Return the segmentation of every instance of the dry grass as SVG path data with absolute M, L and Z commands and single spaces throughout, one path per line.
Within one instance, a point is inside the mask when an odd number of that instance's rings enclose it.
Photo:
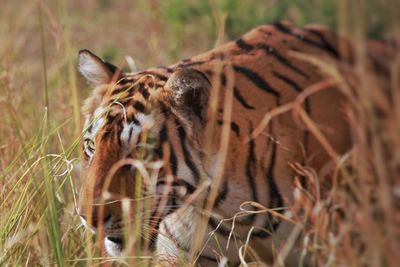
M 163 12 L 172 8 L 174 1 L 163 2 L 157 1 L 72 1 L 19 0 L 2 2 L 0 13 L 0 108 L 1 115 L 0 143 L 0 266 L 72 266 L 97 265 L 109 261 L 99 251 L 97 242 L 81 225 L 75 209 L 77 190 L 80 186 L 79 170 L 81 123 L 80 111 L 81 102 L 89 92 L 76 74 L 75 59 L 79 48 L 89 48 L 120 65 L 124 65 L 126 55 L 132 55 L 140 68 L 172 63 L 177 59 L 194 55 L 211 47 L 215 41 L 224 39 L 224 16 L 231 14 L 219 10 L 219 5 L 210 5 L 211 12 L 192 20 L 179 17 L 163 22 Z M 349 66 L 314 60 L 316 64 L 332 78 L 329 82 L 337 83 L 350 102 L 345 111 L 352 129 L 353 149 L 344 155 L 338 155 L 324 139 L 318 128 L 300 107 L 306 96 L 324 88 L 309 88 L 296 101 L 266 115 L 264 123 L 254 134 L 265 126 L 271 118 L 285 112 L 290 112 L 320 140 L 333 158 L 333 164 L 320 173 L 295 163 L 291 166 L 298 174 L 296 181 L 295 202 L 290 220 L 297 224 L 303 235 L 303 256 L 310 255 L 314 266 L 397 266 L 400 261 L 400 134 L 400 61 L 399 44 L 392 43 L 393 52 L 389 58 L 378 58 L 382 63 L 380 72 L 370 72 L 365 59 L 365 40 L 373 19 L 384 18 L 385 23 L 380 36 L 400 36 L 399 4 L 392 0 L 368 1 L 379 8 L 377 14 L 371 14 L 365 1 L 338 1 L 335 11 L 338 30 L 353 40 L 357 51 L 354 65 Z M 286 15 L 302 23 L 306 16 L 301 9 L 291 8 Z M 263 1 L 252 1 L 263 10 L 267 7 L 272 10 L 280 8 L 278 1 L 270 1 L 263 6 Z M 308 11 L 318 14 L 327 1 L 316 1 L 318 9 Z M 291 245 L 277 251 L 278 258 L 283 258 Z M 275 212 L 254 204 L 258 212 Z M 239 253 L 251 253 L 251 249 L 244 245 Z M 143 256 L 131 262 L 139 263 L 148 259 Z M 300 183 L 300 177 L 306 177 L 307 187 Z M 215 197 L 214 192 L 208 204 L 210 209 Z M 228 32 L 234 25 L 228 23 L 225 28 Z M 198 31 L 199 24 L 202 29 L 209 27 L 208 31 Z M 384 88 L 376 80 L 383 79 Z M 243 19 L 230 16 L 231 21 Z M 121 259 L 121 265 L 131 260 Z M 214 19 L 216 27 L 209 26 Z M 294 231 L 293 240 L 299 234 Z

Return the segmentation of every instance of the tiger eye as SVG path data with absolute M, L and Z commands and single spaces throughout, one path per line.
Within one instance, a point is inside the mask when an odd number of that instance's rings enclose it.
M 88 150 L 93 153 L 95 150 L 95 144 L 93 140 L 89 139 L 85 141 L 85 145 Z

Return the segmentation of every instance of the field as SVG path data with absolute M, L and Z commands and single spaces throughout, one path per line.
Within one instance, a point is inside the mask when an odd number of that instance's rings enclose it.
M 400 257 L 400 2 L 395 0 L 315 0 L 311 1 L 293 0 L 226 0 L 212 1 L 178 0 L 122 1 L 100 0 L 96 1 L 2 0 L 0 6 L 0 260 L 0 266 L 94 266 L 111 261 L 99 252 L 97 241 L 81 224 L 76 209 L 78 192 L 81 184 L 80 170 L 82 128 L 81 105 L 91 90 L 77 72 L 77 56 L 80 49 L 87 48 L 124 69 L 144 69 L 154 66 L 172 64 L 178 60 L 196 55 L 226 41 L 235 39 L 256 25 L 273 22 L 279 19 L 289 19 L 300 25 L 318 23 L 330 26 L 354 41 L 361 52 L 366 38 L 385 39 L 396 52 L 393 57 L 384 62 L 388 88 L 378 92 L 368 81 L 369 73 L 360 54 L 353 70 L 358 79 L 355 92 L 343 85 L 351 101 L 348 112 L 355 147 L 345 155 L 339 155 L 335 172 L 318 177 L 312 170 L 298 168 L 299 173 L 313 181 L 312 187 L 300 190 L 294 211 L 305 215 L 297 223 L 302 226 L 305 250 L 312 252 L 314 266 L 398 266 Z M 115 265 L 144 265 L 145 256 L 137 259 L 120 259 Z M 335 70 L 327 66 L 320 66 L 336 74 Z

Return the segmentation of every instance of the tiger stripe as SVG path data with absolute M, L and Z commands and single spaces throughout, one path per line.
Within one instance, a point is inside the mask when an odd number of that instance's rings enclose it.
M 302 90 L 302 89 L 295 81 L 284 75 L 279 73 L 280 72 L 272 71 L 272 74 L 277 78 L 283 81 L 289 85 L 297 92 L 301 92 Z
M 277 98 L 277 103 L 279 104 L 280 93 L 275 89 L 270 86 L 260 75 L 253 71 L 245 67 L 241 66 L 234 65 L 233 68 L 236 72 L 243 74 L 245 76 L 258 88 L 269 94 L 271 94 Z
M 256 185 L 255 180 L 255 175 L 254 171 L 256 167 L 255 142 L 252 138 L 248 143 L 248 146 L 247 150 L 248 152 L 246 161 L 245 172 L 245 176 L 247 177 L 247 181 L 250 188 L 251 194 L 252 199 L 256 202 L 258 202 L 258 194 Z M 246 223 L 250 223 L 249 224 L 255 220 L 255 214 L 253 214 L 247 217 L 246 218 Z M 253 128 L 251 122 L 249 122 L 249 134 L 252 132 Z
M 251 110 L 255 109 L 255 107 L 247 102 L 245 98 L 241 95 L 240 91 L 237 86 L 234 86 L 234 96 L 235 98 L 241 105 L 242 106 L 247 109 L 251 109 Z
M 334 57 L 340 60 L 340 56 L 337 50 L 332 47 L 324 38 L 322 34 L 317 34 L 317 32 L 315 31 L 309 30 L 309 32 L 315 35 L 317 35 L 322 42 L 322 44 L 315 41 L 309 38 L 304 35 L 299 35 L 292 32 L 291 28 L 287 26 L 280 22 L 278 22 L 273 24 L 276 28 L 276 29 L 285 34 L 287 34 L 295 37 L 299 40 L 304 43 L 318 48 L 322 50 L 326 51 Z
M 200 173 L 193 160 L 189 150 L 187 147 L 186 142 L 186 133 L 184 129 L 179 123 L 178 121 L 174 121 L 177 125 L 177 129 L 180 142 L 180 146 L 183 152 L 184 160 L 184 161 L 188 167 L 191 171 L 194 178 L 197 184 L 200 180 Z
M 303 71 L 297 67 L 286 58 L 281 55 L 276 49 L 272 47 L 267 44 L 259 44 L 251 45 L 247 43 L 241 38 L 239 38 L 236 42 L 237 46 L 247 52 L 249 52 L 256 49 L 260 49 L 264 51 L 266 55 L 271 55 L 282 64 L 291 70 L 305 78 L 308 79 L 308 75 Z
M 240 94 L 240 90 L 236 87 L 238 86 L 234 86 L 234 96 L 235 98 L 244 108 L 249 109 L 254 109 L 256 108 L 249 104 L 248 104 L 244 97 Z M 221 84 L 222 86 L 226 86 L 226 77 L 225 73 L 221 73 L 220 76 Z

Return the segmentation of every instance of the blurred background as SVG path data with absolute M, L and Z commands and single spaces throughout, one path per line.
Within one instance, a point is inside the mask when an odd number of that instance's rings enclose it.
M 362 38 L 386 39 L 399 36 L 400 1 L 392 0 L 224 0 L 120 0 L 116 1 L 106 0 L 0 0 L 0 199 L 1 210 L 0 223 L 0 265 L 8 266 L 65 265 L 86 265 L 88 255 L 97 255 L 85 246 L 86 239 L 74 209 L 77 185 L 80 177 L 74 173 L 71 167 L 79 161 L 79 140 L 82 123 L 80 109 L 83 100 L 90 93 L 90 89 L 80 77 L 76 69 L 78 49 L 89 49 L 104 59 L 124 68 L 128 67 L 126 57 L 132 58 L 138 69 L 171 64 L 180 59 L 187 58 L 208 50 L 222 42 L 235 39 L 256 25 L 273 22 L 282 19 L 289 19 L 300 25 L 315 23 L 327 25 L 350 37 L 357 31 Z

